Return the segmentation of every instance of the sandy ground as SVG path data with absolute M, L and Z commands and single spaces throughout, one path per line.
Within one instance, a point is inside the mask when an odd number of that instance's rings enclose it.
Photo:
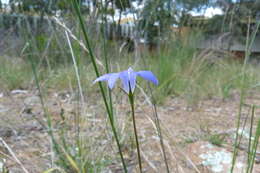
M 214 172 L 212 165 L 208 166 L 202 163 L 202 158 L 198 157 L 202 145 L 211 145 L 212 141 L 212 136 L 217 136 L 222 142 L 220 147 L 212 144 L 213 148 L 207 150 L 215 149 L 227 152 L 232 152 L 232 144 L 234 141 L 234 135 L 239 103 L 239 93 L 234 91 L 230 98 L 225 100 L 218 98 L 213 98 L 209 100 L 203 100 L 192 106 L 188 105 L 186 101 L 181 98 L 169 97 L 163 105 L 157 106 L 158 115 L 160 119 L 170 172 Z M 50 168 L 52 164 L 51 160 L 55 160 L 50 145 L 50 140 L 46 130 L 42 125 L 46 125 L 45 119 L 37 92 L 27 91 L 14 91 L 11 93 L 0 94 L 0 160 L 11 172 L 15 173 L 24 172 L 23 167 L 30 172 L 36 173 L 41 172 Z M 154 121 L 154 113 L 153 108 L 143 96 L 140 96 L 136 105 L 136 113 L 138 130 L 144 167 L 144 172 L 166 172 L 161 152 L 160 141 L 156 132 L 156 127 Z M 102 125 L 108 120 L 103 117 L 105 115 L 101 101 L 91 103 L 87 103 L 81 108 L 82 112 L 81 123 L 83 133 L 87 139 L 91 139 L 90 143 L 95 145 L 90 147 L 94 152 L 90 154 L 90 158 L 96 154 L 105 153 L 104 155 L 109 155 L 117 153 L 116 145 L 111 145 L 112 136 L 108 126 Z M 45 102 L 49 112 L 53 121 L 53 128 L 57 130 L 62 128 L 67 125 L 67 136 L 72 138 L 72 142 L 75 135 L 76 116 L 80 106 L 74 96 L 67 92 L 50 92 Z M 115 107 L 118 127 L 123 143 L 124 156 L 127 160 L 130 172 L 135 172 L 138 170 L 137 159 L 134 147 L 131 119 L 129 110 L 129 106 L 124 96 L 117 96 L 121 103 L 117 103 Z M 252 92 L 247 97 L 245 103 L 249 105 L 253 104 L 260 105 L 260 93 Z M 122 172 L 120 165 L 116 162 L 111 162 L 103 172 Z M 247 118 L 250 112 L 249 107 L 244 106 L 241 119 L 246 122 L 245 129 L 249 128 L 250 118 Z M 246 140 L 242 140 L 239 155 L 242 159 L 246 156 L 244 149 L 248 146 Z M 260 117 L 260 109 L 256 109 L 255 114 L 255 121 Z

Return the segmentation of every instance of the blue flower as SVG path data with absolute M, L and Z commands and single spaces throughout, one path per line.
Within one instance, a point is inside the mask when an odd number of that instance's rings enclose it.
M 156 85 L 159 83 L 155 75 L 150 71 L 140 71 L 136 72 L 130 67 L 129 69 L 118 73 L 111 73 L 103 75 L 97 78 L 94 82 L 94 83 L 102 81 L 107 81 L 108 85 L 108 86 L 111 90 L 115 85 L 116 82 L 119 77 L 121 81 L 123 86 L 123 89 L 128 95 L 130 91 L 133 93 L 135 88 L 136 82 L 136 77 L 139 76 L 146 80 L 150 81 L 151 82 Z

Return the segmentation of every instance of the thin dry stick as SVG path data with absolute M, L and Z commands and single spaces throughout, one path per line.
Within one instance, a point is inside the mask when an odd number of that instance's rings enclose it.
M 165 164 L 167 172 L 167 173 L 171 172 L 169 170 L 169 165 L 168 165 L 166 153 L 163 142 L 164 141 L 163 138 L 160 125 L 160 121 L 157 113 L 157 106 L 156 108 L 155 102 L 151 100 L 147 96 L 143 90 L 141 90 L 145 97 L 146 97 L 147 101 L 151 101 L 148 103 L 151 103 L 153 108 L 154 112 L 154 116 L 155 118 L 154 122 L 156 123 L 155 125 L 157 134 L 160 140 L 161 150 Z M 150 84 L 149 87 L 149 88 L 152 95 Z M 153 100 L 153 95 L 152 98 Z M 154 102 L 153 104 L 152 102 L 153 102 Z
M 194 162 L 186 155 L 188 154 L 186 154 L 182 151 L 179 149 L 178 148 L 178 152 L 182 154 L 189 163 L 190 163 L 197 173 L 201 173 L 195 164 L 196 163 L 192 163 Z
M 136 85 L 136 86 L 141 92 L 145 98 L 144 104 L 146 101 L 150 106 L 154 106 L 153 105 L 149 97 L 145 92 L 143 88 L 137 84 Z
M 145 114 L 145 116 L 151 123 L 155 131 L 157 132 L 157 128 L 155 123 L 150 117 Z M 169 149 L 170 155 L 171 155 L 174 160 L 175 158 L 175 157 L 170 147 Z M 161 154 L 163 152 L 161 148 L 160 146 L 160 148 Z M 164 140 L 165 142 L 165 139 Z
M 44 58 L 41 58 L 46 60 L 49 70 L 51 71 L 51 67 L 50 62 L 47 55 L 48 51 L 52 41 L 54 34 L 52 31 L 50 38 L 49 38 L 44 51 L 42 54 L 42 57 Z
M 21 167 L 25 173 L 29 173 L 29 171 L 25 168 L 21 162 L 16 156 L 15 154 L 5 141 L 0 137 L 0 140 L 7 149 L 14 159 Z
M 65 31 L 66 36 L 70 50 L 74 66 L 77 80 L 80 93 L 82 105 L 85 103 L 84 97 L 83 94 L 83 90 L 82 90 L 80 78 L 79 73 L 78 67 L 76 62 L 74 52 L 72 48 L 70 39 L 67 31 Z
M 3 153 L 5 152 L 0 151 L 1 156 L 2 156 L 14 162 L 16 161 L 12 158 L 12 157 L 7 154 Z
M 150 162 L 148 158 L 142 150 L 139 151 L 141 151 L 141 155 L 142 155 L 144 159 L 152 169 L 156 172 L 158 172 L 158 168 L 157 170 L 156 167 L 152 162 Z
M 179 150 L 181 149 L 176 149 L 179 153 L 183 155 L 188 162 L 192 165 L 197 173 L 200 173 L 199 169 L 197 167 L 191 160 L 188 156 L 181 151 Z M 171 148 L 168 141 L 164 139 L 165 144 L 168 148 L 171 156 L 174 160 L 175 159 L 177 158 L 175 157 Z M 145 115 L 145 116 L 151 123 L 154 129 L 156 130 L 156 126 L 154 122 L 153 121 L 149 116 Z M 163 126 L 163 123 L 162 124 Z
M 195 170 L 197 173 L 201 173 L 195 164 L 196 163 L 192 163 L 194 162 L 187 156 L 188 155 L 183 152 L 183 150 L 182 152 L 180 148 L 175 147 L 175 150 L 185 157 L 185 158 L 191 165 Z M 170 149 L 169 146 L 170 146 L 168 141 L 164 140 L 165 141 L 168 148 Z M 166 130 L 167 131 L 169 132 L 169 129 L 165 126 L 163 126 Z M 169 133 L 172 139 L 173 138 L 174 138 L 171 133 Z
M 88 54 L 89 52 L 84 43 L 75 36 L 69 28 L 56 17 L 52 17 L 56 23 L 64 29 L 68 34 L 71 38 L 78 42 L 78 44 L 83 48 L 84 52 L 85 50 Z M 97 64 L 104 68 L 105 68 L 101 61 L 97 59 L 96 60 Z

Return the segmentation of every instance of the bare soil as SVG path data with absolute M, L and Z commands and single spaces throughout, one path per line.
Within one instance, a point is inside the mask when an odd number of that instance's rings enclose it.
M 163 105 L 158 105 L 157 109 L 161 124 L 170 172 L 212 172 L 207 167 L 200 164 L 192 154 L 196 150 L 197 143 L 202 141 L 212 143 L 211 137 L 217 135 L 222 141 L 220 147 L 228 151 L 232 152 L 237 118 L 239 107 L 239 101 L 240 97 L 238 92 L 234 91 L 230 98 L 224 100 L 219 98 L 212 98 L 208 100 L 199 101 L 196 105 L 189 105 L 184 99 L 175 97 L 169 97 Z M 1 139 L 0 144 L 0 161 L 4 162 L 4 166 L 14 173 L 24 172 L 22 166 L 30 172 L 35 173 L 42 172 L 51 167 L 52 163 L 53 153 L 50 145 L 50 141 L 46 129 L 41 125 L 46 125 L 46 122 L 40 100 L 36 92 L 30 91 L 18 92 L 0 94 L 0 135 Z M 161 152 L 160 142 L 156 130 L 153 107 L 149 103 L 144 97 L 140 96 L 136 105 L 136 112 L 138 131 L 140 141 L 145 172 L 165 172 L 165 166 Z M 83 130 L 94 142 L 96 151 L 111 153 L 117 153 L 117 148 L 108 141 L 113 137 L 109 131 L 109 125 L 105 126 L 103 125 L 107 120 L 104 116 L 105 114 L 102 102 L 89 103 L 87 98 L 83 115 L 87 120 L 81 125 L 85 125 Z M 68 131 L 71 131 L 71 136 L 74 136 L 75 130 L 73 124 L 79 107 L 76 99 L 73 99 L 74 96 L 67 92 L 51 92 L 45 98 L 45 102 L 52 119 L 54 128 L 57 129 L 63 126 L 65 121 L 70 122 L 71 126 Z M 136 172 L 138 168 L 137 160 L 135 150 L 131 150 L 134 146 L 131 120 L 128 102 L 124 96 L 118 96 L 120 102 L 116 104 L 116 112 L 118 128 L 122 136 L 123 142 L 124 154 L 127 159 L 130 172 Z M 248 94 L 245 101 L 247 105 L 255 104 L 260 106 L 260 93 L 255 91 Z M 248 120 L 245 124 L 245 129 L 249 129 L 250 119 L 250 107 L 244 106 L 242 112 L 242 121 Z M 122 172 L 119 162 L 112 162 L 104 172 Z M 246 140 L 242 141 L 239 155 L 246 156 L 245 149 L 247 146 Z M 260 109 L 256 109 L 254 128 L 260 115 Z

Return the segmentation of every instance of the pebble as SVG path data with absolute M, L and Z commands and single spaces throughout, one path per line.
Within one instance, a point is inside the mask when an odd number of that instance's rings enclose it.
M 0 104 L 0 113 L 3 113 L 8 111 L 9 109 L 4 106 Z
M 40 104 L 40 98 L 37 96 L 30 96 L 32 97 L 27 97 L 24 101 L 25 105 L 29 106 L 33 106 L 39 104 Z
M 12 89 L 11 94 L 15 95 L 16 94 L 27 94 L 29 92 L 26 90 L 13 90 Z
M 5 127 L 1 127 L 0 130 L 0 137 L 4 137 L 5 138 L 10 137 L 16 134 L 14 132 L 11 128 Z

